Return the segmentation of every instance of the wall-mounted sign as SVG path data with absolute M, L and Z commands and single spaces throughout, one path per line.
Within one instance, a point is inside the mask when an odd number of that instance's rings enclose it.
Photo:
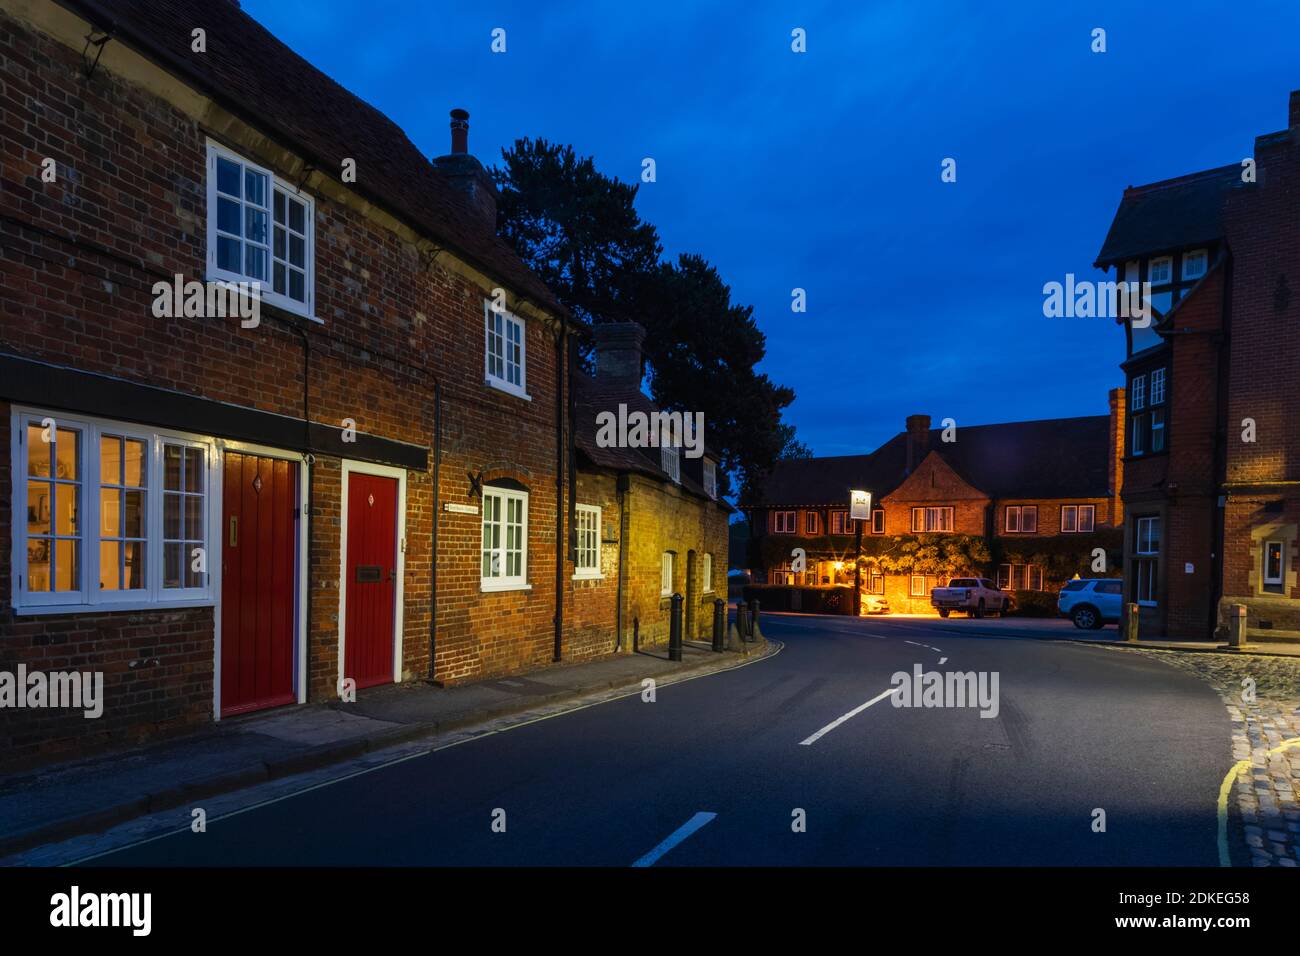
M 477 505 L 472 505 L 447 502 L 443 505 L 447 512 L 463 514 L 479 514 L 479 509 Z
M 867 491 L 850 490 L 850 520 L 871 520 L 871 493 Z

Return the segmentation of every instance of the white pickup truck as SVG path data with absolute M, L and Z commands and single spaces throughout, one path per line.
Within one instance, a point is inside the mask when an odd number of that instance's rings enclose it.
M 946 587 L 934 588 L 931 592 L 931 603 L 942 618 L 947 618 L 952 610 L 964 610 L 971 617 L 981 618 L 988 612 L 1004 613 L 1010 602 L 1009 596 L 988 579 L 976 578 L 953 578 Z

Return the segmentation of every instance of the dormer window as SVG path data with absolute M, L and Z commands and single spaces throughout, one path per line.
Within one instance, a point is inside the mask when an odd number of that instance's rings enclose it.
M 680 484 L 681 479 L 680 470 L 680 449 L 674 446 L 665 445 L 661 447 L 661 467 L 675 483 Z
M 718 496 L 717 485 L 716 465 L 712 460 L 705 458 L 703 464 L 703 482 L 706 493 L 712 498 L 716 500 Z
M 1182 279 L 1188 281 L 1196 280 L 1205 275 L 1208 265 L 1208 257 L 1207 250 L 1201 249 L 1185 253 L 1182 260 Z
M 1149 264 L 1148 280 L 1152 286 L 1164 285 L 1172 282 L 1172 257 L 1167 256 L 1159 258 L 1152 259 Z

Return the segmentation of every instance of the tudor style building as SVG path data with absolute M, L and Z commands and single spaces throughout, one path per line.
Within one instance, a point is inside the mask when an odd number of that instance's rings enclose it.
M 590 554 L 605 554 L 610 525 L 578 479 L 569 380 L 575 336 L 585 334 L 495 232 L 495 187 L 467 146 L 468 114 L 453 111 L 451 153 L 430 162 L 392 122 L 301 59 L 229 0 L 39 0 L 0 8 L 0 413 L 10 434 L 0 457 L 0 669 L 103 671 L 106 703 L 98 721 L 60 710 L 0 711 L 0 762 L 34 763 L 286 704 L 333 699 L 343 690 L 414 680 L 455 683 L 630 649 L 616 634 L 618 575 L 601 580 Z M 263 289 L 258 320 L 155 311 L 159 293 L 179 280 L 259 281 Z M 658 548 L 712 555 L 721 576 L 727 554 L 701 520 L 660 536 L 637 490 L 629 525 Z M 626 596 L 661 567 L 625 571 Z M 196 28 L 205 31 L 206 50 L 192 48 Z
M 1254 636 L 1300 637 L 1300 592 L 1296 581 L 1297 531 L 1300 520 L 1300 445 L 1293 423 L 1292 384 L 1300 371 L 1300 344 L 1288 333 L 1300 315 L 1300 302 L 1293 294 L 1300 246 L 1294 237 L 1300 221 L 1300 198 L 1286 185 L 1300 175 L 1300 92 L 1291 93 L 1288 129 L 1257 137 L 1253 159 L 1125 191 L 1096 263 L 1124 280 L 1151 282 L 1155 316 L 1147 329 L 1124 322 L 1127 350 L 1124 366 L 1130 398 L 1126 426 L 1124 479 L 1126 599 L 1140 603 L 1145 632 L 1200 638 L 1224 634 L 1226 606 L 1244 602 Z
M 1125 405 L 1121 389 L 1110 393 L 1110 415 L 957 428 L 945 438 L 944 429 L 931 429 L 929 415 L 909 415 L 905 430 L 868 455 L 780 461 L 768 477 L 757 500 L 741 505 L 751 524 L 751 563 L 765 582 L 816 586 L 853 584 L 856 529 L 848 510 L 850 489 L 873 493 L 873 518 L 863 526 L 863 592 L 886 596 L 893 612 L 929 613 L 929 590 L 947 582 L 932 556 L 915 552 L 966 543 L 987 552 L 987 561 L 974 561 L 954 573 L 987 575 L 1012 592 L 1050 592 L 1070 576 L 1111 576 L 1119 554 L 1116 528 L 1123 518 L 1118 492 L 1123 473 L 1118 448 Z M 806 554 L 806 571 L 795 572 L 791 556 L 796 547 Z M 1107 572 L 1093 570 L 1097 547 L 1108 553 Z

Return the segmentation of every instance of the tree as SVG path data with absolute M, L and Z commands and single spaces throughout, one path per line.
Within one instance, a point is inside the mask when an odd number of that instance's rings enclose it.
M 522 138 L 502 154 L 504 165 L 491 171 L 501 192 L 497 229 L 576 317 L 588 323 L 634 320 L 646 327 L 646 356 L 652 398 L 665 409 L 704 412 L 708 444 L 722 458 L 722 494 L 733 492 L 728 476 L 739 479 L 743 497 L 755 492 L 758 481 L 778 458 L 807 456 L 808 448 L 794 438 L 794 427 L 781 421 L 781 412 L 793 402 L 794 392 L 754 370 L 765 354 L 765 338 L 753 320 L 752 307 L 733 304 L 730 290 L 712 265 L 698 255 L 682 255 L 675 263 L 661 261 L 662 250 L 655 227 L 642 221 L 634 208 L 637 186 L 600 174 L 590 158 L 578 158 L 571 147 Z

